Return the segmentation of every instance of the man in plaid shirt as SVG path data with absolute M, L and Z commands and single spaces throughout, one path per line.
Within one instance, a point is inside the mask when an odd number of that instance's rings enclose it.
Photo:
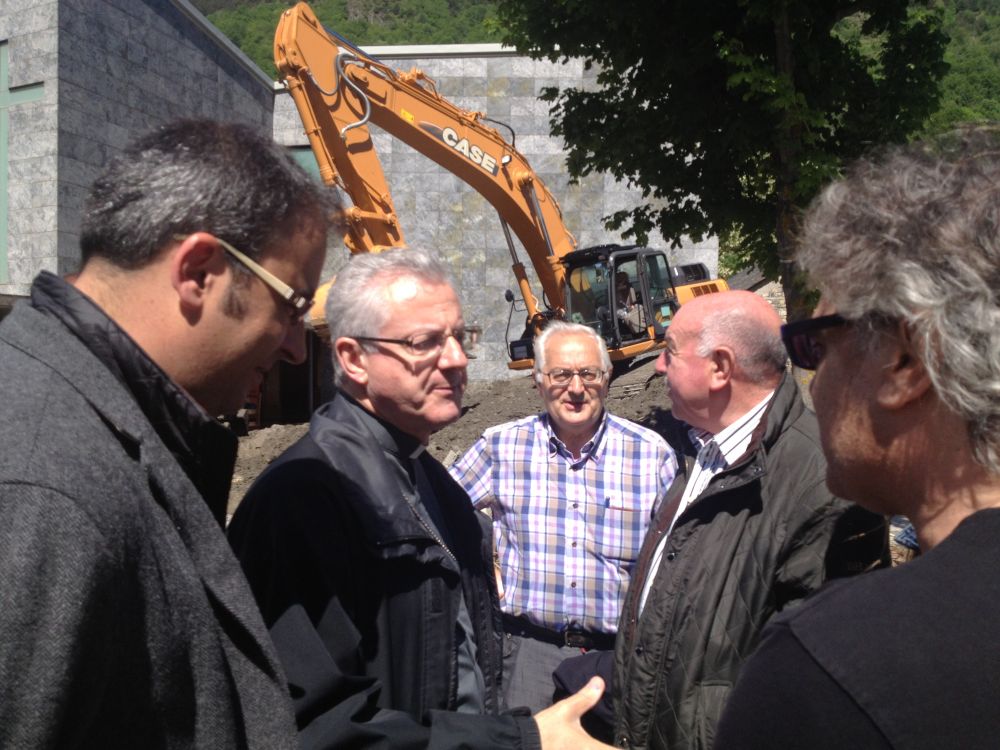
M 618 620 L 631 572 L 658 498 L 670 486 L 677 469 L 675 455 L 660 435 L 631 422 L 612 416 L 605 409 L 611 365 L 604 343 L 594 330 L 586 326 L 553 321 L 536 340 L 534 378 L 546 408 L 543 413 L 491 428 L 449 470 L 479 508 L 492 511 L 505 633 L 504 690 L 508 706 L 529 706 L 534 712 L 551 704 L 553 692 L 552 672 L 563 659 L 590 649 L 613 650 Z

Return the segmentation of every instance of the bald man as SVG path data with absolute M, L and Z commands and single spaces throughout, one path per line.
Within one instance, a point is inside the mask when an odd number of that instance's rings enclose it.
M 886 527 L 883 518 L 833 496 L 825 485 L 826 464 L 821 452 L 815 415 L 805 407 L 794 380 L 786 371 L 779 316 L 764 299 L 750 292 L 733 291 L 699 297 L 681 307 L 666 334 L 667 347 L 657 361 L 657 371 L 665 376 L 674 419 L 668 438 L 682 459 L 676 478 L 655 517 L 636 564 L 619 628 L 614 665 L 615 744 L 623 748 L 711 748 L 715 725 L 742 664 L 756 647 L 761 629 L 772 616 L 801 600 L 826 580 L 878 567 L 886 562 Z

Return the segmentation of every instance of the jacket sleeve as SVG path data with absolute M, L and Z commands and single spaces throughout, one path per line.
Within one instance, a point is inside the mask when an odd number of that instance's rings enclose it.
M 800 496 L 785 530 L 785 542 L 776 575 L 775 588 L 776 608 L 780 611 L 796 604 L 831 579 L 852 575 L 888 565 L 888 527 L 883 517 L 834 496 L 826 488 L 824 480 L 807 488 Z
M 367 606 L 354 601 L 349 593 L 365 575 L 359 570 L 357 525 L 336 501 L 342 489 L 320 460 L 288 462 L 267 472 L 250 491 L 238 510 L 229 529 L 230 541 L 242 563 L 282 661 L 295 707 L 302 749 L 382 747 L 405 748 L 540 748 L 537 729 L 531 717 L 487 716 L 433 710 L 419 719 L 403 711 L 378 707 L 383 686 L 363 672 L 362 633 L 354 619 L 357 607 Z
M 0 607 L 0 748 L 81 747 L 81 739 L 91 734 L 113 675 L 121 605 L 117 598 L 123 587 L 116 577 L 119 568 L 112 545 L 73 500 L 55 491 L 24 484 L 0 484 Z

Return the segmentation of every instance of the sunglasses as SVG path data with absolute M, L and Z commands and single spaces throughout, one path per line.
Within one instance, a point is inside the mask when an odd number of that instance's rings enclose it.
M 830 328 L 847 325 L 851 322 L 838 314 L 833 314 L 804 320 L 782 325 L 781 330 L 782 340 L 792 364 L 806 370 L 816 370 L 825 352 L 825 347 L 816 339 L 816 334 L 820 331 Z

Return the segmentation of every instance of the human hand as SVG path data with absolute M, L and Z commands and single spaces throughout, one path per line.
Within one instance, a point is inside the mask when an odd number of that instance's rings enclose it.
M 593 677 L 580 691 L 534 715 L 538 729 L 543 750 L 599 750 L 603 748 L 612 750 L 610 746 L 600 742 L 590 736 L 581 725 L 580 718 L 600 700 L 605 688 L 604 681 L 599 677 Z

